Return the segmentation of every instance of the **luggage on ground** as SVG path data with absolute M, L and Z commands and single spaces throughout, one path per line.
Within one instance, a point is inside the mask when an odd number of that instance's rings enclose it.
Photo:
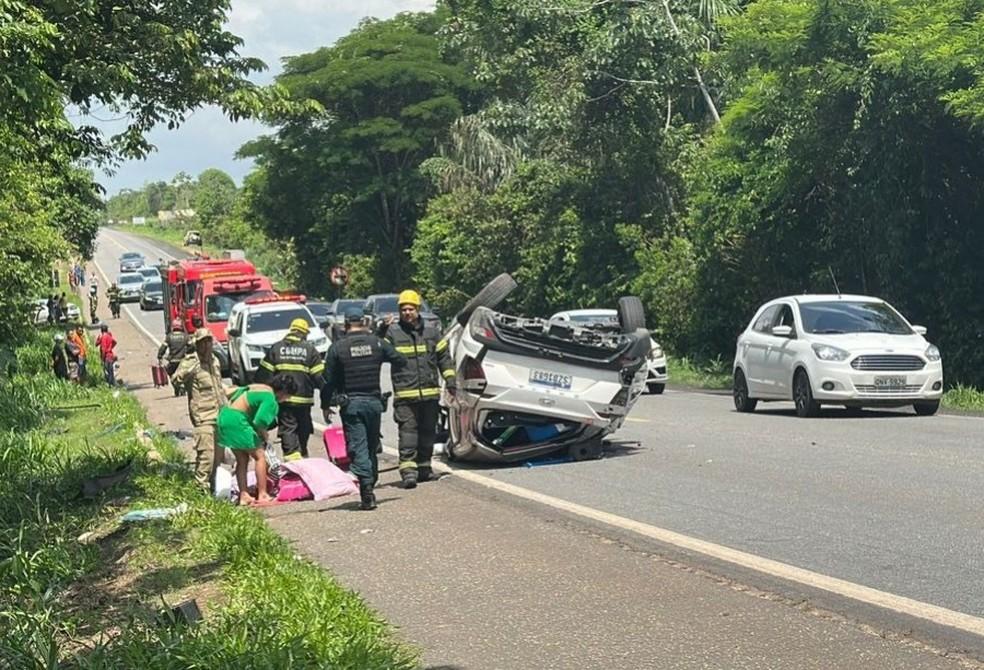
M 155 388 L 160 388 L 168 385 L 169 379 L 167 372 L 162 366 L 158 365 L 151 366 L 153 383 Z
M 347 453 L 347 448 L 343 428 L 339 426 L 329 426 L 324 430 L 323 437 L 326 452 L 330 461 L 338 467 L 344 470 L 348 470 L 350 464 L 350 460 Z

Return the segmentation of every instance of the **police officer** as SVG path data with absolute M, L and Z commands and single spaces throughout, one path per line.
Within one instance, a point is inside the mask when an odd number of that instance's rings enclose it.
M 409 360 L 405 368 L 391 368 L 391 377 L 394 393 L 394 415 L 399 431 L 399 468 L 404 488 L 415 488 L 418 481 L 428 481 L 434 477 L 431 462 L 439 413 L 440 382 L 442 378 L 449 391 L 454 392 L 456 384 L 453 360 L 450 355 L 447 342 L 436 328 L 426 324 L 420 316 L 421 298 L 417 291 L 405 290 L 398 297 L 400 313 L 399 324 L 393 325 L 387 320 L 380 329 L 380 334 Z
M 176 390 L 186 393 L 188 400 L 188 411 L 194 429 L 195 469 L 196 482 L 211 492 L 214 482 L 215 469 L 222 457 L 222 450 L 216 447 L 215 430 L 218 411 L 226 402 L 219 363 L 213 352 L 213 336 L 207 328 L 199 328 L 193 335 L 190 343 L 194 348 L 181 362 L 171 379 Z
M 159 348 L 157 354 L 157 358 L 163 366 L 166 353 L 167 364 L 166 368 L 168 375 L 173 375 L 183 359 L 188 352 L 189 342 L 188 334 L 184 331 L 181 319 L 175 318 L 171 324 L 171 330 Z
M 361 509 L 370 510 L 377 508 L 373 489 L 378 478 L 378 453 L 381 415 L 384 410 L 380 387 L 380 367 L 386 361 L 395 369 L 405 367 L 408 361 L 388 342 L 371 333 L 361 310 L 351 310 L 345 314 L 346 336 L 333 344 L 327 354 L 321 398 L 322 410 L 326 423 L 331 421 L 331 406 L 335 401 L 340 407 L 340 413 L 344 430 L 351 472 L 359 478 Z
M 324 361 L 314 345 L 306 339 L 309 332 L 309 324 L 304 318 L 298 318 L 291 322 L 288 334 L 268 350 L 256 373 L 256 382 L 267 383 L 278 373 L 293 377 L 298 392 L 279 404 L 278 432 L 285 461 L 308 456 L 308 441 L 313 431 L 311 412 L 314 402 L 314 390 L 323 387 Z

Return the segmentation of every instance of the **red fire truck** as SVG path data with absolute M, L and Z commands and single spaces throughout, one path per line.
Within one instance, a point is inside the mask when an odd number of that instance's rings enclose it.
M 212 332 L 215 343 L 215 352 L 225 373 L 228 369 L 228 356 L 225 345 L 227 340 L 226 325 L 233 306 L 242 300 L 276 295 L 270 280 L 257 272 L 254 264 L 242 259 L 218 259 L 194 258 L 176 261 L 167 266 L 164 283 L 164 304 L 165 332 L 170 332 L 173 319 L 180 319 L 186 332 L 192 333 L 198 327 L 207 327 Z

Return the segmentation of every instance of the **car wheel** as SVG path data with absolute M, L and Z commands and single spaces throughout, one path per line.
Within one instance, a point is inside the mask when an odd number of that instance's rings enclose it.
M 619 322 L 623 333 L 632 333 L 639 329 L 646 329 L 644 308 L 640 299 L 635 296 L 624 296 L 618 300 L 617 311 Z
M 466 304 L 455 317 L 458 323 L 463 326 L 467 324 L 475 310 L 481 307 L 493 309 L 501 303 L 517 286 L 516 281 L 507 273 L 502 273 L 496 277 L 474 296 Z
M 855 417 L 860 417 L 864 414 L 862 406 L 852 405 L 846 405 L 845 408 L 847 416 L 857 418 Z
M 793 393 L 797 416 L 801 418 L 814 418 L 819 416 L 820 412 L 820 403 L 814 398 L 811 383 L 807 373 L 803 370 L 798 370 L 795 375 Z
M 755 410 L 758 401 L 749 397 L 749 393 L 745 376 L 742 370 L 739 369 L 735 372 L 733 384 L 733 399 L 736 410 L 741 413 L 750 413 Z
M 917 415 L 922 416 L 931 416 L 937 413 L 941 404 L 939 400 L 934 401 L 920 402 L 914 404 L 914 409 Z
M 658 395 L 663 393 L 665 389 L 665 384 L 661 383 L 651 383 L 646 385 L 650 394 Z
M 229 366 L 229 376 L 231 381 L 233 385 L 238 386 L 242 386 L 241 380 L 237 371 L 237 367 L 231 360 Z

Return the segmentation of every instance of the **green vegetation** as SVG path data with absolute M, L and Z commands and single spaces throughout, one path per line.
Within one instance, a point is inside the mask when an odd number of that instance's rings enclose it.
M 667 369 L 671 386 L 699 389 L 723 390 L 732 388 L 732 378 L 731 365 L 719 359 L 708 362 L 697 362 L 687 358 L 678 358 L 670 356 L 667 362 Z
M 354 595 L 342 589 L 319 568 L 301 559 L 251 511 L 212 499 L 197 490 L 175 444 L 167 436 L 140 437 L 146 423 L 136 399 L 100 384 L 90 388 L 57 381 L 47 372 L 49 345 L 41 336 L 17 350 L 18 373 L 0 388 L 0 512 L 0 666 L 22 668 L 229 668 L 254 667 L 415 668 L 415 654 L 393 641 L 388 630 Z M 188 598 L 196 598 L 205 617 L 196 625 L 168 624 L 159 620 L 158 611 Z M 117 519 L 128 510 L 170 507 L 186 503 L 189 511 L 169 519 L 121 525 Z M 85 481 L 96 475 L 113 472 L 129 463 L 133 471 L 128 480 L 90 496 L 83 494 Z M 92 533 L 91 540 L 79 541 L 84 533 Z
M 984 414 L 984 392 L 973 388 L 961 385 L 958 385 L 945 393 L 943 397 L 942 404 L 945 408 L 967 411 Z

